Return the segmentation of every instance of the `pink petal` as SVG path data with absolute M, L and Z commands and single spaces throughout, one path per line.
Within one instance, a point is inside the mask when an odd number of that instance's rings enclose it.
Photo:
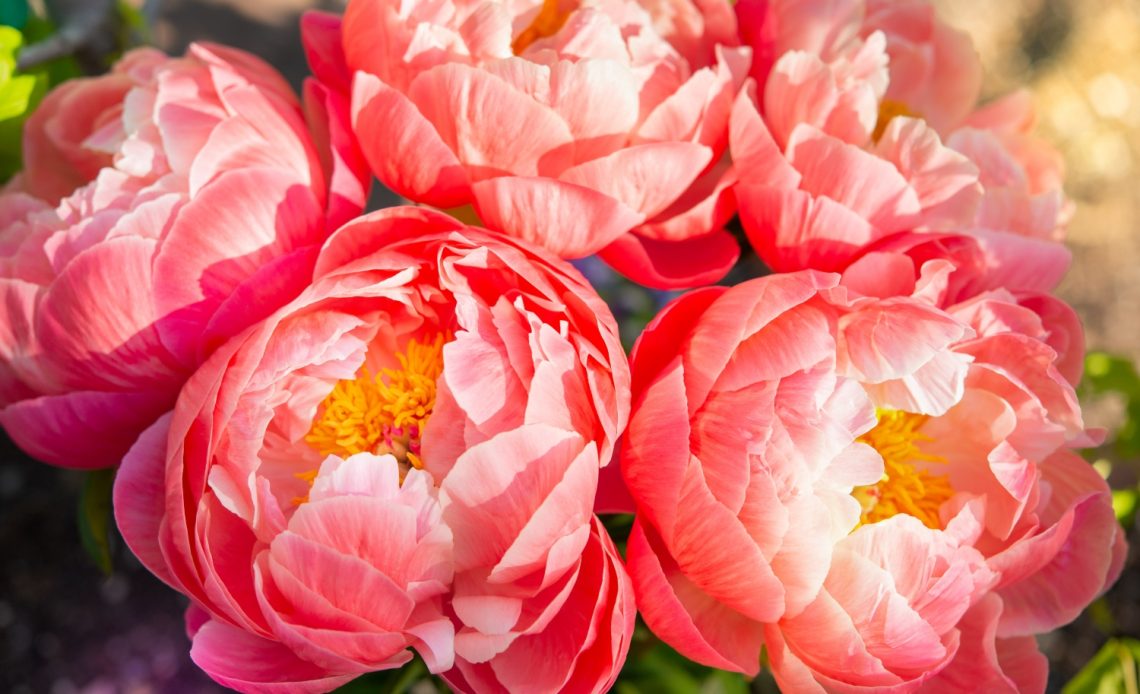
M 879 383 L 908 376 L 953 344 L 969 335 L 970 329 L 937 309 L 907 300 L 883 301 L 872 308 L 845 315 L 841 322 L 840 329 L 846 348 L 841 358 L 858 380 L 870 383 Z M 965 364 L 959 379 L 964 378 Z
M 1071 452 L 1062 450 L 1041 465 L 1043 479 L 1052 486 L 1052 494 L 1043 521 L 1051 524 L 1046 531 L 990 559 L 991 563 L 1003 573 L 1003 586 L 1000 591 L 1006 607 L 999 630 L 999 636 L 1018 636 L 1048 631 L 1075 619 L 1089 602 L 1104 591 L 1119 574 L 1123 546 L 1121 529 L 1115 518 L 1105 483 L 1085 461 Z
M 0 424 L 16 444 L 30 455 L 45 462 L 67 468 L 90 469 L 116 466 L 128 451 L 138 435 L 173 405 L 174 393 L 153 390 L 132 392 L 73 391 L 63 395 L 49 395 L 19 402 L 0 410 Z
M 41 342 L 52 345 L 45 355 L 75 388 L 151 388 L 170 391 L 180 381 L 184 367 L 160 342 L 156 324 L 163 313 L 154 305 L 152 263 L 156 245 L 151 239 L 124 237 L 110 240 L 92 247 L 81 253 L 67 266 L 43 297 L 37 317 L 37 335 Z
M 351 126 L 351 107 L 345 94 L 335 92 L 314 80 L 307 80 L 304 85 L 304 101 L 306 117 L 329 189 L 328 214 L 328 228 L 334 229 L 360 215 L 366 205 L 371 185 L 371 172 Z
M 356 73 L 353 83 L 352 102 L 352 124 L 364 154 L 373 171 L 384 184 L 399 194 L 412 200 L 446 208 L 462 205 L 470 201 L 469 177 L 454 153 L 431 124 L 408 98 L 369 73 Z
M 892 164 L 861 149 L 827 136 L 808 126 L 799 126 L 788 144 L 788 158 L 803 177 L 799 188 L 816 196 L 826 196 L 850 209 L 876 227 L 886 231 L 902 230 L 912 225 L 921 208 L 917 195 L 900 173 Z
M 639 520 L 635 522 L 627 547 L 628 565 L 638 598 L 640 613 L 654 634 L 688 657 L 703 664 L 755 676 L 759 670 L 760 649 L 763 643 L 761 626 L 711 598 L 694 585 L 681 573 L 656 534 Z
M 342 20 L 339 15 L 318 11 L 308 11 L 302 15 L 300 23 L 303 45 L 308 65 L 315 78 L 336 92 L 347 93 L 350 88 L 350 73 L 341 41 L 342 29 Z
M 965 614 L 958 625 L 963 635 L 960 648 L 953 661 L 926 685 L 933 691 L 940 689 L 947 691 L 983 691 L 1007 694 L 1014 694 L 1018 692 L 1013 683 L 1003 673 L 997 656 L 995 634 L 1003 603 L 995 594 L 988 594 Z
M 570 258 L 582 257 L 598 251 L 644 220 L 644 215 L 609 196 L 592 189 L 548 178 L 505 176 L 479 182 L 472 186 L 479 215 L 487 227 L 544 247 L 561 257 Z
M 317 666 L 301 659 L 279 642 L 264 639 L 213 618 L 201 626 L 194 636 L 190 655 L 194 662 L 216 681 L 237 691 L 250 693 L 275 692 L 294 694 L 326 692 L 350 681 L 355 675 L 338 675 L 326 672 Z
M 928 225 L 966 224 L 971 221 L 982 194 L 982 188 L 978 180 L 978 169 L 968 158 L 943 145 L 936 132 L 921 119 L 898 117 L 891 120 L 874 150 L 877 155 L 894 164 L 916 193 L 923 209 L 924 223 Z
M 749 240 L 762 259 L 776 272 L 787 272 L 808 268 L 832 271 L 840 271 L 867 246 L 883 237 L 884 233 L 854 212 L 826 196 L 816 197 L 801 190 L 783 190 L 742 183 L 735 188 L 742 223 Z
M 163 416 L 143 432 L 124 458 L 115 478 L 113 505 L 116 525 L 133 554 L 154 574 L 177 590 L 180 586 L 167 566 L 158 537 L 163 533 L 163 518 L 165 514 L 165 471 L 167 438 L 171 414 Z
M 678 241 L 660 241 L 634 233 L 623 234 L 611 243 L 598 251 L 599 257 L 620 273 L 641 285 L 656 289 L 681 289 L 707 285 L 721 280 L 735 264 L 740 254 L 739 246 L 731 235 L 723 231 L 716 231 L 710 234 Z
M 751 85 L 739 94 L 734 103 L 730 121 L 730 147 L 732 157 L 740 171 L 748 173 L 741 177 L 753 186 L 792 189 L 797 188 L 801 177 L 785 156 L 757 109 Z
M 201 360 L 197 343 L 202 329 L 227 298 L 271 261 L 296 249 L 323 241 L 326 234 L 323 213 L 311 193 L 286 172 L 257 169 L 240 169 L 225 173 L 186 205 L 160 247 L 155 262 L 155 301 L 161 313 L 168 316 L 160 326 L 164 343 L 173 351 L 189 361 Z M 276 292 L 270 292 L 268 298 L 276 297 Z
M 504 175 L 529 176 L 557 176 L 573 162 L 568 145 L 574 141 L 566 123 L 550 109 L 541 105 L 503 80 L 477 68 L 454 63 L 432 67 L 414 79 L 406 95 L 432 125 L 442 140 L 461 162 L 474 181 Z
M 478 566 L 491 567 L 498 563 L 542 502 L 558 485 L 581 454 L 583 443 L 579 435 L 543 425 L 528 425 L 501 434 L 470 449 L 459 458 L 450 473 L 441 483 L 440 498 L 445 520 L 455 533 L 456 567 L 459 571 Z M 567 499 L 561 510 L 567 521 L 589 511 L 593 498 L 575 500 Z
M 604 157 L 581 164 L 566 170 L 560 176 L 560 180 L 599 191 L 648 218 L 655 216 L 674 203 L 686 190 L 710 161 L 711 151 L 706 147 L 696 144 L 681 142 L 662 142 L 624 148 Z

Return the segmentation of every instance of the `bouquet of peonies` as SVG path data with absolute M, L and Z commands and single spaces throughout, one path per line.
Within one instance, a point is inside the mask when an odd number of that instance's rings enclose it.
M 321 692 L 418 658 L 458 692 L 602 692 L 613 686 L 628 654 L 637 616 L 663 641 L 694 662 L 755 676 L 765 664 L 785 692 L 1043 691 L 1049 668 L 1033 637 L 1071 621 L 1118 578 L 1127 548 L 1104 479 L 1073 450 L 1098 443 L 1102 432 L 1086 429 L 1074 390 L 1085 358 L 1082 329 L 1073 310 L 1051 294 L 1070 263 L 1062 238 L 1070 213 L 1058 154 L 1035 137 L 1032 100 L 1021 91 L 979 106 L 981 67 L 968 37 L 940 22 L 927 0 L 350 0 L 344 15 L 308 14 L 302 30 L 311 72 L 299 99 L 272 67 L 237 49 L 196 43 L 180 58 L 136 48 L 104 75 L 68 81 L 49 93 L 23 126 L 23 169 L 0 194 L 0 424 L 27 453 L 50 464 L 85 469 L 115 467 L 114 518 L 128 546 L 150 571 L 186 597 L 191 659 L 217 682 L 243 692 Z M 676 293 L 625 354 L 611 309 L 570 261 L 594 255 L 633 283 Z M 372 177 L 412 204 L 364 214 Z M 628 536 L 612 537 L 595 512 L 635 513 Z M 742 252 L 764 261 L 767 277 L 738 264 Z

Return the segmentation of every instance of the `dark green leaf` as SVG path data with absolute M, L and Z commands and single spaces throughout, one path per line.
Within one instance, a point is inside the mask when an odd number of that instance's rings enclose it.
M 404 694 L 421 681 L 430 685 L 434 691 L 446 694 L 451 690 L 443 683 L 430 675 L 422 659 L 418 657 L 401 668 L 366 674 L 335 690 L 335 694 Z
M 108 576 L 112 571 L 112 564 L 110 546 L 110 536 L 112 509 L 112 491 L 115 472 L 112 468 L 87 473 L 79 504 L 78 523 L 82 544 L 95 564 Z
M 1140 454 L 1140 375 L 1133 364 L 1129 359 L 1100 352 L 1093 352 L 1087 356 L 1085 366 L 1085 376 L 1081 384 L 1081 392 L 1083 397 L 1114 394 L 1123 399 L 1125 407 L 1125 420 L 1113 436 L 1113 445 L 1117 453 L 1125 457 L 1133 457 Z
M 0 0 L 0 25 L 10 26 L 19 29 L 23 28 L 29 17 L 29 8 L 27 0 Z
M 624 694 L 746 694 L 749 690 L 748 682 L 742 675 L 702 666 L 685 658 L 652 635 L 640 622 L 635 633 L 628 660 L 620 675 L 614 691 Z

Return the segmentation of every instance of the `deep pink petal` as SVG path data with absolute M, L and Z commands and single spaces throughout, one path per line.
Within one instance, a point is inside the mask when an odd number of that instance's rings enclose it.
M 194 636 L 190 654 L 195 663 L 216 681 L 237 691 L 251 693 L 276 692 L 293 694 L 327 692 L 350 681 L 357 675 L 331 675 L 312 663 L 302 660 L 279 642 L 264 639 L 213 618 L 201 626 Z
M 14 442 L 30 455 L 45 462 L 69 468 L 90 469 L 116 466 L 133 444 L 137 436 L 173 405 L 174 393 L 152 390 L 135 392 L 74 391 L 63 395 L 49 395 L 21 401 L 0 410 L 0 423 Z
M 620 273 L 641 285 L 657 289 L 682 289 L 712 284 L 722 279 L 735 264 L 740 254 L 739 246 L 731 235 L 724 231 L 716 231 L 711 234 L 678 241 L 663 241 L 651 239 L 636 233 L 626 233 L 598 251 L 599 257 Z

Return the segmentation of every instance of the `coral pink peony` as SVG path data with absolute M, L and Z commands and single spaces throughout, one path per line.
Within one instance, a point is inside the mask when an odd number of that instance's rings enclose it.
M 541 245 L 566 259 L 597 253 L 632 279 L 657 287 L 692 286 L 721 278 L 737 258 L 737 246 L 722 227 L 735 210 L 728 186 L 735 177 L 725 155 L 729 112 L 748 69 L 748 50 L 724 45 L 736 42 L 734 16 L 724 3 L 687 0 L 490 3 L 354 0 L 348 6 L 342 30 L 346 65 L 331 60 L 323 81 L 343 87 L 351 71 L 353 124 L 372 169 L 383 183 L 411 200 L 445 208 L 470 205 L 486 226 Z M 335 52 L 335 23 L 320 17 L 310 20 L 306 34 L 310 52 Z
M 732 117 L 732 157 L 741 179 L 735 190 L 745 231 L 761 256 L 776 270 L 814 269 L 841 270 L 860 249 L 903 231 L 953 231 L 973 235 L 991 254 L 1012 250 L 1058 265 L 1067 262 L 1067 252 L 1058 242 L 1072 210 L 1061 189 L 1063 174 L 1060 158 L 1048 145 L 1030 135 L 1036 117 L 1027 95 L 1018 92 L 978 109 L 981 67 L 968 37 L 940 22 L 928 0 L 857 0 L 800 2 L 744 0 L 737 5 L 742 34 L 757 56 L 753 70 L 758 85 L 754 99 L 738 98 Z
M 765 644 L 776 679 L 789 691 L 912 691 L 929 682 L 934 691 L 977 675 L 1012 692 L 1019 682 L 1044 682 L 1031 637 L 1072 619 L 1119 574 L 1124 547 L 1106 484 L 1068 446 L 1086 442 L 1075 396 L 1044 326 L 1057 312 L 1019 303 L 1000 289 L 955 304 L 948 300 L 950 263 L 940 259 L 913 266 L 904 254 L 873 254 L 843 275 L 803 271 L 693 292 L 675 301 L 647 328 L 632 353 L 633 411 L 622 449 L 622 470 L 639 512 L 627 555 L 641 610 L 650 628 L 684 654 L 709 665 L 755 674 Z
M 366 167 L 353 143 L 345 138 L 348 104 L 321 85 L 309 84 L 306 103 L 316 134 L 311 135 L 299 102 L 280 76 L 260 60 L 237 50 L 198 44 L 176 59 L 145 48 L 129 53 L 106 76 L 70 81 L 48 96 L 29 119 L 24 139 L 26 170 L 0 197 L 0 423 L 23 449 L 45 461 L 69 467 L 92 468 L 117 464 L 140 432 L 171 407 L 184 379 L 217 344 L 295 296 L 309 278 L 316 249 L 332 229 L 361 210 L 366 192 Z
M 337 230 L 320 252 L 311 285 L 295 300 L 222 346 L 187 383 L 172 413 L 146 432 L 124 460 L 115 487 L 116 519 L 130 547 L 152 571 L 192 599 L 193 659 L 218 681 L 244 691 L 324 691 L 367 671 L 396 667 L 410 659 L 409 647 L 459 689 L 479 691 L 557 690 L 602 691 L 612 683 L 625 657 L 633 626 L 632 588 L 612 544 L 592 514 L 600 467 L 609 461 L 628 414 L 629 370 L 609 311 L 585 281 L 561 260 L 423 208 L 391 208 L 359 219 Z

